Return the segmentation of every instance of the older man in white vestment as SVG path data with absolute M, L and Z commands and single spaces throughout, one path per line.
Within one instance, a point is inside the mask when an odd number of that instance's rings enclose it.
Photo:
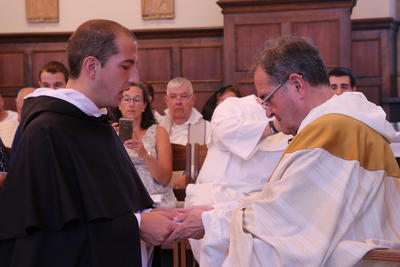
M 268 117 L 274 116 L 279 121 L 282 132 L 295 135 L 263 190 L 244 199 L 232 210 L 232 206 L 218 206 L 211 210 L 206 207 L 193 208 L 174 219 L 182 222 L 170 236 L 169 240 L 189 237 L 202 238 L 209 248 L 203 252 L 211 255 L 226 252 L 225 257 L 213 266 L 353 266 L 366 264 L 360 259 L 372 248 L 398 248 L 400 244 L 400 171 L 389 145 L 390 140 L 395 136 L 394 130 L 385 119 L 385 114 L 381 108 L 370 102 L 360 93 L 344 94 L 336 97 L 330 88 L 326 68 L 316 48 L 302 38 L 288 36 L 268 41 L 256 57 L 254 81 L 259 95 L 267 95 L 261 100 Z
M 189 184 L 186 190 L 185 206 L 206 205 L 212 206 L 225 204 L 232 205 L 231 201 L 238 201 L 255 192 L 261 191 L 288 144 L 288 140 L 293 136 L 278 133 L 271 118 L 267 118 L 262 106 L 258 103 L 256 95 L 250 95 L 242 98 L 232 97 L 228 98 L 218 106 L 213 115 L 211 123 L 211 140 L 208 146 L 208 154 L 195 184 Z M 206 253 L 201 253 L 202 247 L 202 240 L 191 240 L 190 243 L 194 256 L 201 266 L 207 266 L 215 264 L 217 254 L 209 258 Z

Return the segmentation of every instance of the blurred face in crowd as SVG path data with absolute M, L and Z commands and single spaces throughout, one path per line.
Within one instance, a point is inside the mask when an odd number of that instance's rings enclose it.
M 16 107 L 18 115 L 18 121 L 22 120 L 21 119 L 22 110 L 24 101 L 24 97 L 31 93 L 36 89 L 34 88 L 29 87 L 21 89 L 17 96 L 16 101 Z
M 355 91 L 355 87 L 351 87 L 350 78 L 349 76 L 330 76 L 329 79 L 330 85 L 332 90 L 333 89 L 335 93 L 335 94 L 339 95 L 345 92 L 350 92 Z
M 225 92 L 219 97 L 218 96 L 217 105 L 218 105 L 224 101 L 226 99 L 230 97 L 236 97 L 236 94 L 233 92 L 229 90 Z
M 64 78 L 64 74 L 62 72 L 50 73 L 52 72 L 43 71 L 40 75 L 39 87 L 44 88 L 50 88 L 54 89 L 65 88 L 66 84 L 66 82 Z
M 140 120 L 141 116 L 144 111 L 146 107 L 146 104 L 144 103 L 142 90 L 139 87 L 135 86 L 131 86 L 129 89 L 122 92 L 122 96 L 121 101 L 119 107 L 123 117 L 135 120 Z
M 169 89 L 169 93 L 166 97 L 166 103 L 171 115 L 173 120 L 175 124 L 179 125 L 184 123 L 190 118 L 191 114 L 195 101 L 195 96 L 190 91 L 189 85 L 183 84 L 182 86 L 175 88 Z

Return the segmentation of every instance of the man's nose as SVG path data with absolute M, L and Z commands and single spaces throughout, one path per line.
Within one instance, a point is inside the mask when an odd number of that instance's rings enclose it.
M 274 116 L 274 112 L 270 109 L 265 109 L 266 115 L 268 118 L 272 118 Z
M 133 67 L 132 67 L 129 73 L 129 83 L 135 83 L 139 82 L 139 77 L 138 70 L 136 66 L 135 66 Z

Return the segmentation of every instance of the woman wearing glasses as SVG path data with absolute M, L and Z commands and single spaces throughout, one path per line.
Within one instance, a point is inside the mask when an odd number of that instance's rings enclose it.
M 141 83 L 135 83 L 128 89 L 123 91 L 119 109 L 123 118 L 132 119 L 133 123 L 132 139 L 126 140 L 124 145 L 142 180 L 147 190 L 155 203 L 155 207 L 176 207 L 176 199 L 169 184 L 172 173 L 172 165 L 171 160 L 172 156 L 171 147 L 168 135 L 165 129 L 157 125 L 152 110 L 147 93 L 147 89 L 145 85 Z

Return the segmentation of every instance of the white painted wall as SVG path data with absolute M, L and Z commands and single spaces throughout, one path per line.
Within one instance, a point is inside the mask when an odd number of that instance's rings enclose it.
M 75 30 L 78 25 L 87 20 L 95 18 L 109 19 L 114 20 L 133 30 L 138 29 L 182 28 L 215 27 L 221 27 L 223 24 L 223 18 L 220 7 L 216 4 L 216 0 L 175 0 L 175 19 L 169 19 L 144 21 L 141 17 L 141 0 L 59 0 L 59 23 L 27 23 L 25 13 L 25 0 L 0 0 L 0 33 L 50 32 L 70 32 Z M 357 6 L 353 9 L 352 19 L 387 17 L 396 17 L 396 0 L 358 0 Z
M 25 13 L 25 0 L 0 0 L 0 33 L 44 32 L 70 32 L 75 30 L 77 26 L 87 20 L 97 18 L 115 20 L 130 29 L 150 29 L 171 28 L 214 27 L 223 25 L 223 17 L 221 13 L 221 8 L 216 4 L 216 0 L 175 0 L 175 19 L 169 19 L 144 21 L 141 17 L 141 0 L 59 0 L 59 23 L 27 23 Z
M 396 12 L 396 8 L 398 0 L 358 0 L 356 5 L 353 10 L 351 18 L 354 19 L 376 18 L 380 18 L 389 17 L 397 18 Z

